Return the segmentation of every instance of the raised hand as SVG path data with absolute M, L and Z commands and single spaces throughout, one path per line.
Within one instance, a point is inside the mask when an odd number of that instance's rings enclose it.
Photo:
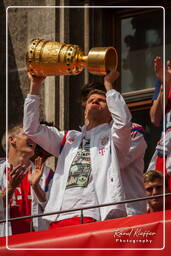
M 39 183 L 41 177 L 43 173 L 44 163 L 43 164 L 43 159 L 41 157 L 37 157 L 35 160 L 35 167 L 32 171 L 32 167 L 29 168 L 28 179 L 30 183 L 32 188 L 34 191 L 39 201 L 40 202 L 44 202 L 46 201 L 46 197 L 45 193 L 42 189 Z
M 120 74 L 118 71 L 113 70 L 109 72 L 104 78 L 104 85 L 107 91 L 113 89 L 113 85 L 112 85 L 118 78 Z
M 0 190 L 0 195 L 4 202 L 4 205 L 6 205 L 6 197 L 7 195 L 9 200 L 12 196 L 15 190 L 19 185 L 24 177 L 27 171 L 25 166 L 19 165 L 14 168 L 12 167 L 14 166 L 10 165 L 10 168 L 8 173 L 7 174 L 9 177 L 8 186 L 6 187 L 1 191 Z
M 9 177 L 8 188 L 12 188 L 15 189 L 21 182 L 25 175 L 27 171 L 25 166 L 19 165 L 16 167 L 14 169 L 12 165 L 10 165 L 9 173 Z
M 156 75 L 163 83 L 163 78 L 164 76 L 163 71 L 163 67 L 162 58 L 158 56 L 156 58 L 155 56 L 154 63 L 154 70 L 156 74 Z M 171 63 L 169 59 L 167 62 L 167 66 L 165 74 L 165 81 L 168 87 L 168 84 L 170 88 L 171 82 Z
M 32 171 L 32 167 L 29 168 L 28 177 L 28 179 L 32 187 L 37 186 L 39 183 L 41 177 L 43 173 L 43 169 L 44 165 L 43 160 L 41 157 L 37 157 L 35 160 L 35 167 Z
M 156 58 L 155 56 L 154 63 L 154 70 L 156 74 L 157 77 L 162 81 L 163 81 L 163 67 L 162 58 L 158 56 Z
M 34 75 L 30 72 L 28 72 L 28 77 L 30 81 L 30 94 L 39 95 L 42 84 L 42 83 L 46 77 L 36 76 Z

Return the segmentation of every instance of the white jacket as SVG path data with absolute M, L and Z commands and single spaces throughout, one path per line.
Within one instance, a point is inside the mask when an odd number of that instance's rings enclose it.
M 5 218 L 5 213 L 4 204 L 2 199 L 0 196 L 0 220 L 6 219 Z M 0 237 L 5 236 L 5 223 L 0 223 Z M 10 233 L 11 235 L 11 232 Z
M 98 126 L 91 130 L 90 143 L 91 166 L 95 189 L 97 194 L 98 203 L 102 204 L 115 202 L 119 202 L 125 199 L 125 193 L 121 177 L 119 163 L 120 161 L 124 162 L 130 147 L 131 123 L 131 115 L 125 102 L 120 93 L 114 90 L 107 91 L 106 95 L 107 103 L 113 119 L 110 124 L 106 123 Z M 49 200 L 45 208 L 45 213 L 56 211 L 60 211 L 66 186 L 68 176 L 71 164 L 76 154 L 85 132 L 85 126 L 83 127 L 81 132 L 73 130 L 69 131 L 67 136 L 65 145 L 60 155 L 61 142 L 64 134 L 64 132 L 59 131 L 54 127 L 48 127 L 39 123 L 39 110 L 40 100 L 39 96 L 33 95 L 28 95 L 25 101 L 24 112 L 24 132 L 33 140 L 47 151 L 59 158 L 58 161 L 56 171 L 54 177 Z M 101 220 L 104 220 L 110 210 L 114 209 L 116 210 L 122 211 L 122 216 L 126 216 L 126 210 L 124 204 L 107 207 L 101 207 L 100 210 Z M 51 222 L 56 220 L 58 216 L 55 215 L 43 217 Z
M 145 152 L 147 148 L 147 144 L 144 138 L 144 131 L 142 126 L 138 124 L 134 123 L 132 124 L 131 135 L 131 144 L 127 157 L 126 166 L 125 166 L 121 164 L 121 169 L 122 179 L 125 191 L 126 197 L 126 199 L 132 199 L 141 198 L 146 196 L 145 192 L 144 183 L 144 158 Z M 142 201 L 126 204 L 127 214 L 130 215 L 134 215 L 146 213 L 147 209 L 147 205 L 145 200 L 143 201 Z
M 33 190 L 31 189 L 32 202 L 31 209 L 31 214 L 34 215 L 40 214 L 43 213 L 44 208 L 46 204 L 47 203 L 40 203 L 35 194 Z M 6 187 L 6 176 L 5 169 L 9 164 L 5 161 L 1 161 L 0 166 L 0 190 Z M 38 218 L 33 218 L 33 226 L 35 231 L 48 229 L 48 223 L 40 217 Z M 50 168 L 45 166 L 43 172 L 43 174 L 40 180 L 40 185 L 43 190 L 45 190 L 47 178 L 51 169 Z M 3 201 L 1 199 L 0 204 L 0 215 L 1 219 L 5 219 L 6 214 L 5 213 L 5 209 L 3 205 Z M 48 189 L 46 193 L 46 200 L 48 200 L 49 194 L 51 188 L 52 182 L 52 178 L 49 183 L 47 181 Z M 0 236 L 4 236 L 5 234 L 5 226 L 6 225 L 2 224 L 0 226 Z M 9 229 L 8 234 L 11 235 L 11 233 L 12 235 L 10 221 L 9 223 Z M 32 168 L 34 168 L 33 162 L 32 164 Z M 8 215 L 10 219 L 9 212 L 8 214 Z

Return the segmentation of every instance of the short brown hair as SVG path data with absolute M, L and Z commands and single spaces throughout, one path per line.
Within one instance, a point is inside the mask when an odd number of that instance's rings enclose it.
M 96 89 L 106 92 L 106 90 L 103 83 L 95 81 L 91 82 L 82 86 L 81 89 L 81 101 L 82 103 L 88 100 L 87 99 L 87 98 L 89 94 L 91 91 Z
M 21 123 L 17 123 L 19 124 L 13 124 L 8 127 L 7 133 L 5 131 L 4 133 L 1 140 L 1 144 L 4 151 L 5 153 L 6 151 L 7 146 L 6 143 L 6 135 L 7 135 L 9 139 L 10 136 L 15 136 L 19 134 L 21 129 L 23 128 L 23 124 Z
M 87 96 L 87 100 L 92 94 L 97 94 L 106 96 L 106 92 L 102 90 L 96 89 L 94 89 L 90 91 Z
M 23 128 L 23 123 L 17 123 L 19 124 L 14 124 L 8 127 L 8 136 L 15 136 L 19 134 L 21 129 Z
M 168 189 L 168 182 L 167 177 L 165 177 L 161 171 L 155 170 L 149 170 L 151 171 L 146 171 L 148 172 L 144 173 L 144 183 L 148 182 L 152 182 L 157 179 L 164 180 L 165 180 L 165 185 Z

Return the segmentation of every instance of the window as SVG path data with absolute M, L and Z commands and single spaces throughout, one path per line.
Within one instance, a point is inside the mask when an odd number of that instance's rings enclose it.
M 121 90 L 124 94 L 128 102 L 143 100 L 151 97 L 153 92 L 155 77 L 153 66 L 153 61 L 156 56 L 163 56 L 163 18 L 164 16 L 163 9 L 159 8 L 150 12 L 150 9 L 146 9 L 147 11 L 135 16 L 133 15 L 125 17 L 121 17 L 121 75 Z
M 163 50 L 163 19 L 161 11 L 160 12 L 140 15 L 135 17 L 127 18 L 121 20 L 121 58 L 122 62 L 121 66 L 122 72 L 122 81 L 121 79 L 122 92 L 128 92 L 138 90 L 145 89 L 153 87 L 154 81 L 153 62 L 154 56 L 162 56 Z

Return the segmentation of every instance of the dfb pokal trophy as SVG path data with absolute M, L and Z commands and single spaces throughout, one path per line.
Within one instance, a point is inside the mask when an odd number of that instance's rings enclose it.
M 31 72 L 33 75 L 40 76 L 49 76 L 72 75 L 77 75 L 86 67 L 91 74 L 98 75 L 106 75 L 109 71 L 113 69 L 117 70 L 118 60 L 117 50 L 113 47 L 96 47 L 89 50 L 87 57 L 84 53 L 79 47 L 78 45 L 68 44 L 63 43 L 54 41 L 50 41 L 42 39 L 33 39 L 29 45 L 27 50 L 26 59 L 27 71 Z

